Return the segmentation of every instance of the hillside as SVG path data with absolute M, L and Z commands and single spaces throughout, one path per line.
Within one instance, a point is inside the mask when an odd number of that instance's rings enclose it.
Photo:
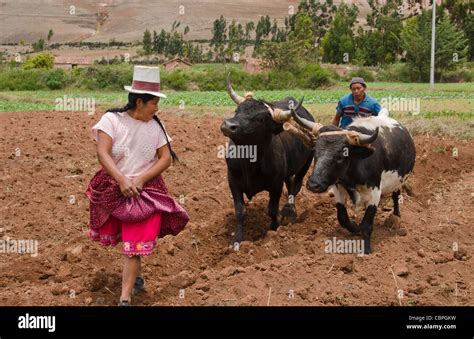
M 153 30 L 170 29 L 173 21 L 177 20 L 181 22 L 182 27 L 188 25 L 190 29 L 187 39 L 206 39 L 211 37 L 212 22 L 222 14 L 228 20 L 235 19 L 244 24 L 250 20 L 257 21 L 261 15 L 267 15 L 278 20 L 282 26 L 284 17 L 288 15 L 290 5 L 296 10 L 300 0 L 262 0 L 257 2 L 252 0 L 223 0 L 219 1 L 207 0 L 131 0 L 83 0 L 79 1 L 61 0 L 2 0 L 0 4 L 0 44 L 23 41 L 29 43 L 45 37 L 50 29 L 55 32 L 51 42 L 86 41 L 98 41 L 107 42 L 113 38 L 120 41 L 131 41 L 142 38 L 143 32 L 146 28 Z M 354 0 L 360 9 L 360 17 L 364 18 L 369 8 L 366 0 Z M 97 20 L 99 11 L 105 17 L 103 25 L 97 26 Z M 335 0 L 336 5 L 342 1 Z

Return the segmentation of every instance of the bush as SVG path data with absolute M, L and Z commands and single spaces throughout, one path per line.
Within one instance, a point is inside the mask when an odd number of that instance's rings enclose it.
M 40 38 L 38 41 L 33 43 L 32 46 L 32 47 L 35 52 L 44 50 L 45 44 L 45 43 L 44 39 Z
M 194 76 L 193 75 L 192 80 L 196 82 L 198 86 L 200 91 L 220 91 L 225 90 L 226 86 L 225 87 L 226 81 L 226 76 L 225 72 L 218 70 L 214 69 L 210 69 L 205 71 L 202 75 Z M 231 80 L 232 78 L 232 83 L 234 87 L 240 87 L 240 80 L 238 76 L 232 71 Z
M 45 76 L 45 70 L 37 69 L 32 69 L 26 70 L 13 68 L 15 69 L 6 70 L 0 73 L 0 90 L 20 91 L 21 90 L 39 90 L 47 88 L 43 80 Z
M 187 90 L 187 85 L 189 80 L 189 76 L 182 70 L 176 70 L 168 73 L 164 72 L 161 75 L 161 82 L 168 88 L 179 91 L 182 90 L 182 91 Z
M 407 64 L 403 63 L 393 64 L 387 65 L 383 68 L 379 70 L 377 77 L 377 81 L 390 82 L 411 82 L 414 75 L 410 70 L 410 68 Z
M 256 87 L 256 89 L 281 90 L 282 89 L 316 89 L 321 87 L 330 85 L 332 83 L 331 72 L 317 64 L 295 64 L 291 69 L 285 70 L 281 70 L 273 69 L 268 72 L 268 75 L 253 75 L 257 78 L 261 88 Z
M 190 71 L 190 81 L 196 83 L 201 91 L 221 91 L 226 90 L 226 86 L 227 72 L 221 67 L 214 67 L 210 65 L 197 72 Z M 253 75 L 249 74 L 242 70 L 235 67 L 229 67 L 228 71 L 231 73 L 231 80 L 234 88 L 238 88 L 243 90 L 248 89 L 255 89 L 253 86 Z
M 461 69 L 459 70 L 451 71 L 444 73 L 443 74 L 442 82 L 472 82 L 474 79 L 474 70 L 465 69 Z
M 298 79 L 297 75 L 293 72 L 288 70 L 280 70 L 272 69 L 268 74 L 268 80 L 267 84 L 266 89 L 271 90 L 278 90 L 292 88 L 301 88 L 301 79 Z
M 27 70 L 27 69 L 31 69 L 44 68 L 49 69 L 53 68 L 54 62 L 54 56 L 49 53 L 45 52 L 36 55 L 30 58 L 24 63 L 23 68 Z
M 68 87 L 82 88 L 90 90 L 122 90 L 124 85 L 132 84 L 133 65 L 124 63 L 115 65 L 96 65 L 86 68 L 75 68 L 70 70 L 54 69 L 26 69 L 4 65 L 4 69 L 0 74 L 0 90 L 23 90 L 62 89 Z M 240 91 L 296 89 L 314 89 L 331 84 L 333 76 L 330 71 L 316 64 L 293 64 L 291 69 L 285 70 L 274 69 L 266 72 L 251 74 L 247 73 L 238 65 L 228 65 L 228 69 L 231 73 L 232 83 L 235 89 Z M 165 71 L 161 73 L 163 87 L 179 91 L 189 90 L 212 91 L 226 91 L 226 81 L 227 73 L 222 65 L 200 65 L 191 69 L 177 70 L 169 72 Z
M 61 69 L 56 69 L 49 72 L 45 75 L 44 80 L 45 83 L 48 88 L 53 90 L 57 89 L 61 89 L 65 87 L 67 82 L 67 77 L 65 72 Z
M 317 64 L 307 64 L 303 66 L 300 75 L 304 80 L 302 83 L 300 88 L 316 89 L 320 87 L 327 86 L 331 84 L 331 74 L 328 70 L 323 68 Z
M 367 82 L 372 82 L 375 80 L 373 72 L 365 68 L 361 68 L 363 67 L 359 68 L 350 72 L 349 73 L 349 78 L 358 77 L 362 77 Z
M 86 88 L 91 90 L 100 89 L 113 89 L 118 90 L 123 89 L 123 85 L 128 85 L 132 83 L 133 75 L 133 69 L 132 65 L 124 64 L 126 65 L 104 65 L 88 67 L 82 71 L 76 71 L 76 75 L 79 75 L 77 81 L 77 86 Z

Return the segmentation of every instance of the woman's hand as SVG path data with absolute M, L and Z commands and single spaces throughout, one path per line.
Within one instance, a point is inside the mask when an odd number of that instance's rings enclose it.
M 145 183 L 145 179 L 141 176 L 140 176 L 133 178 L 132 181 L 138 191 L 141 192 Z
M 134 181 L 124 176 L 118 181 L 122 194 L 126 197 L 131 197 L 139 195 L 139 193 L 136 186 L 135 185 Z

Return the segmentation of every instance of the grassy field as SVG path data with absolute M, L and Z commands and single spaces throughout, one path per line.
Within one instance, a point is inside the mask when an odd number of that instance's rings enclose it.
M 430 89 L 428 84 L 382 83 L 370 83 L 368 93 L 379 100 L 383 98 L 420 98 L 421 110 L 425 112 L 448 110 L 472 112 L 473 108 L 471 104 L 474 100 L 474 83 L 446 84 L 438 84 L 434 90 Z M 108 91 L 66 90 L 52 91 L 46 90 L 44 91 L 22 91 L 0 92 L 0 111 L 16 111 L 55 110 L 55 100 L 67 96 L 67 98 L 94 98 L 97 107 L 110 107 L 124 104 L 126 100 L 126 91 Z M 325 109 L 325 104 L 336 105 L 339 98 L 348 93 L 347 84 L 340 83 L 331 88 L 318 90 L 294 90 L 260 91 L 254 92 L 255 97 L 264 99 L 269 101 L 278 100 L 287 96 L 292 96 L 298 99 L 304 96 L 306 105 L 323 105 Z M 164 90 L 168 95 L 168 99 L 161 101 L 162 107 L 175 106 L 210 106 L 214 107 L 225 106 L 233 106 L 233 103 L 225 92 L 220 91 L 212 92 L 183 91 L 177 92 Z M 449 100 L 448 105 L 439 105 L 438 100 Z M 241 93 L 252 89 L 237 88 Z
M 408 125 L 414 133 L 423 133 L 431 131 L 441 134 L 447 134 L 456 135 L 462 139 L 468 139 L 474 137 L 474 83 L 437 84 L 434 90 L 430 89 L 429 84 L 405 83 L 387 83 L 375 82 L 369 84 L 368 93 L 380 101 L 388 98 L 419 99 L 420 111 L 417 115 L 402 111 L 398 112 L 391 111 L 392 116 Z M 101 91 L 71 90 L 49 91 L 24 91 L 0 92 L 0 112 L 23 112 L 43 110 L 56 110 L 56 99 L 71 98 L 94 99 L 97 114 L 111 107 L 121 107 L 126 103 L 127 95 L 125 91 Z M 226 92 L 172 91 L 165 91 L 168 95 L 168 99 L 160 101 L 160 110 L 179 114 L 228 116 L 232 114 L 235 106 Z M 347 84 L 341 82 L 330 88 L 317 90 L 258 91 L 254 92 L 255 97 L 270 101 L 281 99 L 287 96 L 292 96 L 298 99 L 304 96 L 305 107 L 322 123 L 329 123 L 335 112 L 335 108 L 340 97 L 348 93 Z M 241 94 L 248 89 L 236 88 Z

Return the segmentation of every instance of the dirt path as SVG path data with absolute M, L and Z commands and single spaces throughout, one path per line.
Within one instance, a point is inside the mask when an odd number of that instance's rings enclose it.
M 184 205 L 191 217 L 190 225 L 179 236 L 160 239 L 157 253 L 143 261 L 148 292 L 134 298 L 134 304 L 145 305 L 399 305 L 474 305 L 473 287 L 474 217 L 474 141 L 464 144 L 456 140 L 416 136 L 417 163 L 412 181 L 414 196 L 403 195 L 401 208 L 403 229 L 389 227 L 384 223 L 391 212 L 378 212 L 373 234 L 373 255 L 360 257 L 354 254 L 331 254 L 325 252 L 325 241 L 333 239 L 357 239 L 337 224 L 334 203 L 326 194 L 316 195 L 303 188 L 296 201 L 299 218 L 297 223 L 280 227 L 276 232 L 268 231 L 269 219 L 266 215 L 267 193 L 261 193 L 250 203 L 243 244 L 239 253 L 229 249 L 235 222 L 231 196 L 227 185 L 225 160 L 217 158 L 217 146 L 226 142 L 218 129 L 221 119 L 213 117 L 193 118 L 162 113 L 162 117 L 175 141 L 174 146 L 184 164 L 169 169 L 163 177 L 174 197 L 184 196 Z M 98 168 L 93 143 L 88 130 L 100 116 L 90 117 L 82 113 L 33 112 L 1 114 L 0 185 L 0 238 L 39 240 L 38 256 L 0 253 L 0 305 L 115 305 L 120 294 L 121 278 L 120 247 L 106 249 L 87 239 L 88 203 L 83 193 L 88 182 Z M 396 289 L 403 290 L 400 300 Z M 459 154 L 453 158 L 454 147 Z

